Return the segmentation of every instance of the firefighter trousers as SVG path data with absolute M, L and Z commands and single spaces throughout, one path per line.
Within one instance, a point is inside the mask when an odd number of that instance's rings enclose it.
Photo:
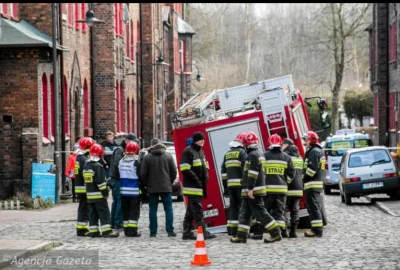
M 227 226 L 228 235 L 236 235 L 238 226 L 239 224 L 239 215 L 241 203 L 241 188 L 230 188 L 229 191 L 230 204 L 229 215 Z
M 307 209 L 309 216 L 311 224 L 311 231 L 318 235 L 322 235 L 323 229 L 323 225 L 321 209 L 321 203 L 320 192 L 312 189 L 308 189 L 306 190 L 305 191 L 306 197 Z
M 123 219 L 123 227 L 125 236 L 136 236 L 138 233 L 138 222 L 140 215 L 140 196 L 121 196 L 121 203 Z
M 185 214 L 183 224 L 183 235 L 187 236 L 191 234 L 193 219 L 196 223 L 196 226 L 202 226 L 203 228 L 203 232 L 207 232 L 205 230 L 205 224 L 203 218 L 203 213 L 201 201 L 201 197 L 199 196 L 187 196 L 188 198 L 188 203 Z
M 82 193 L 84 194 L 78 194 L 79 202 L 77 214 L 77 227 L 76 225 L 77 231 L 77 236 L 85 236 L 85 235 L 88 231 L 88 225 L 87 225 L 89 218 L 89 206 L 87 200 L 86 193 Z
M 274 219 L 267 211 L 265 208 L 263 198 L 261 197 L 255 197 L 255 199 L 246 198 L 242 198 L 241 206 L 240 210 L 239 219 L 239 224 L 237 232 L 237 237 L 243 239 L 247 239 L 248 234 L 250 230 L 250 225 L 251 217 L 254 216 L 258 220 L 268 233 L 270 233 L 271 237 L 275 237 L 280 235 L 280 229 L 278 223 Z
M 300 205 L 299 207 L 300 197 L 291 196 L 287 196 L 287 204 L 286 204 L 290 211 L 290 217 L 291 223 L 298 222 L 299 220 L 299 211 Z
M 286 221 L 284 213 L 285 213 L 286 201 L 286 195 L 279 194 L 267 194 L 264 198 L 264 200 L 265 208 L 276 221 L 282 230 L 286 230 Z
M 89 217 L 89 231 L 91 235 L 94 235 L 99 234 L 100 230 L 103 236 L 112 232 L 110 221 L 111 220 L 110 215 L 110 211 L 108 207 L 108 204 L 106 199 L 101 199 L 101 201 L 92 203 L 89 203 L 89 210 L 90 208 Z M 99 227 L 99 219 L 100 221 L 101 227 Z

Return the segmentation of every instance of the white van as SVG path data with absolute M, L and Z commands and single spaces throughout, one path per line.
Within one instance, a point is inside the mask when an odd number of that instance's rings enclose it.
M 373 146 L 372 140 L 370 139 L 368 134 L 356 133 L 350 130 L 339 130 L 336 135 L 331 136 L 326 139 L 325 151 L 326 161 L 325 169 L 327 170 L 326 176 L 324 180 L 324 194 L 330 194 L 332 189 L 339 189 L 338 183 L 339 177 L 339 172 L 341 160 L 343 155 L 347 149 L 358 148 Z

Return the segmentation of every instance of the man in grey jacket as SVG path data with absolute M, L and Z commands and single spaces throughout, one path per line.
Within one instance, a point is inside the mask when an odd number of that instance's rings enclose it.
M 161 197 L 166 217 L 166 230 L 168 234 L 168 237 L 174 237 L 177 235 L 174 231 L 173 222 L 172 191 L 172 184 L 176 178 L 177 174 L 177 171 L 175 163 L 171 154 L 166 151 L 166 146 L 161 143 L 159 139 L 154 138 L 151 142 L 151 147 L 146 150 L 148 150 L 148 154 L 144 156 L 141 166 L 140 178 L 142 183 L 146 186 L 149 194 L 149 205 L 150 237 L 155 237 L 157 233 L 157 213 L 159 196 Z

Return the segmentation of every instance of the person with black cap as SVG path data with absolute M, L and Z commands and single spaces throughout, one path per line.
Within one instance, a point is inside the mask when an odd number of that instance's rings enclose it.
M 201 198 L 207 196 L 206 191 L 206 186 L 208 179 L 208 164 L 205 158 L 204 152 L 202 150 L 205 140 L 205 136 L 200 132 L 195 132 L 192 137 L 193 141 L 191 145 L 185 148 L 181 156 L 180 162 L 180 166 L 179 166 L 183 176 L 183 195 L 187 196 L 188 200 L 188 203 L 183 223 L 183 231 L 182 240 L 196 240 L 196 236 L 192 232 L 192 223 L 194 219 L 197 227 L 202 226 L 203 228 L 205 239 L 211 239 L 216 237 L 216 236 L 205 230 L 205 223 L 203 219 L 204 216 L 202 207 Z
M 290 212 L 290 222 L 291 226 L 289 236 L 289 238 L 297 238 L 296 230 L 299 222 L 299 205 L 300 199 L 303 195 L 303 183 L 302 179 L 303 169 L 303 160 L 300 155 L 297 147 L 290 138 L 284 138 L 282 145 L 282 150 L 290 156 L 293 162 L 295 170 L 295 175 L 293 180 L 288 185 L 287 198 L 286 205 Z
M 122 141 L 121 145 L 115 148 L 112 155 L 110 167 L 110 173 L 111 181 L 113 186 L 112 193 L 113 200 L 111 210 L 111 225 L 113 229 L 122 230 L 123 228 L 123 220 L 121 204 L 120 187 L 120 176 L 118 168 L 119 163 L 123 156 L 125 151 L 126 145 L 130 142 L 134 142 L 138 143 L 138 140 L 135 134 L 129 133 L 126 137 L 124 141 Z

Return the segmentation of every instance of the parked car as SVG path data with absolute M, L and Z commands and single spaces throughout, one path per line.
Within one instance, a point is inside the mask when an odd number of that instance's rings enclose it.
M 387 193 L 391 198 L 400 196 L 400 180 L 398 176 L 397 168 L 393 159 L 387 148 L 382 146 L 372 146 L 358 149 L 350 149 L 345 152 L 342 158 L 339 169 L 339 184 L 341 199 L 347 205 L 351 205 L 352 201 L 352 197 L 359 197 L 363 195 L 381 193 Z
M 355 133 L 351 134 L 342 134 L 330 136 L 327 139 L 324 147 L 325 149 L 326 161 L 325 166 L 326 172 L 326 176 L 324 180 L 324 194 L 331 194 L 331 189 L 339 189 L 338 183 L 339 177 L 339 168 L 341 160 L 343 155 L 348 149 L 357 148 L 367 147 L 373 145 L 372 141 L 367 134 Z

